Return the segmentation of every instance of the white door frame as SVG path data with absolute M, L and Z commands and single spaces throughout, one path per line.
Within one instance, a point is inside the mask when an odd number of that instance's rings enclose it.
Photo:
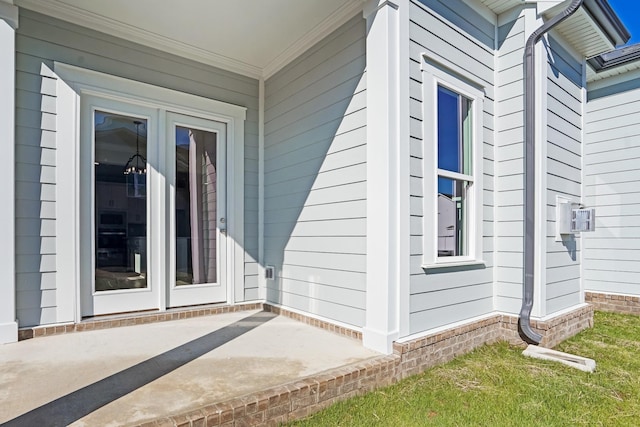
M 229 149 L 227 155 L 227 196 L 228 211 L 234 214 L 228 221 L 227 274 L 227 303 L 232 304 L 241 297 L 244 284 L 244 125 L 246 118 L 246 108 L 114 76 L 56 62 L 53 75 L 57 79 L 57 126 L 56 141 L 58 154 L 56 172 L 57 185 L 56 193 L 57 235 L 66 237 L 57 239 L 57 266 L 58 302 L 63 305 L 58 310 L 58 321 L 81 321 L 81 265 L 94 255 L 83 246 L 80 226 L 81 212 L 80 196 L 84 177 L 80 176 L 81 107 L 86 96 L 102 98 L 158 110 L 158 129 L 166 128 L 166 112 L 169 111 L 224 123 L 228 126 L 227 139 Z M 166 285 L 160 289 L 157 308 L 163 311 L 166 307 Z M 157 185 L 166 187 L 166 182 L 162 176 Z M 166 226 L 166 216 L 156 224 Z M 167 271 L 166 267 L 163 273 L 166 281 Z M 153 210 L 161 207 L 152 205 Z

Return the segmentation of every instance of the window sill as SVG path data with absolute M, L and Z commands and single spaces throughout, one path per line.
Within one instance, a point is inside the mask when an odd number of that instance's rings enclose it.
M 428 264 L 423 264 L 421 267 L 426 271 L 431 271 L 435 272 L 450 269 L 460 270 L 475 269 L 479 269 L 486 268 L 486 263 L 481 260 L 461 260 L 457 261 L 447 262 L 443 262 Z

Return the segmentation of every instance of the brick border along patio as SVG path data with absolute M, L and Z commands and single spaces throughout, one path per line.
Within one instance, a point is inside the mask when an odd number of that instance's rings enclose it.
M 275 425 L 302 418 L 338 402 L 394 383 L 401 379 L 421 372 L 433 366 L 447 362 L 480 346 L 502 340 L 523 344 L 518 335 L 516 316 L 496 315 L 480 321 L 423 337 L 407 342 L 394 344 L 394 354 L 339 368 L 270 389 L 206 406 L 200 409 L 151 421 L 140 425 L 145 427 L 158 426 L 202 427 L 219 426 L 229 427 Z M 593 325 L 593 307 L 588 305 L 545 322 L 537 321 L 532 326 L 544 336 L 542 344 L 546 347 L 551 347 Z M 276 308 L 279 314 L 295 317 L 301 315 Z M 314 319 L 307 318 L 302 320 L 314 324 Z M 319 325 L 326 328 L 325 322 Z
M 585 301 L 593 305 L 596 310 L 626 314 L 640 315 L 640 297 L 636 296 L 590 292 L 585 292 Z

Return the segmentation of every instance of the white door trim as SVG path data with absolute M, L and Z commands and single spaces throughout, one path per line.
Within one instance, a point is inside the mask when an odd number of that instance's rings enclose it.
M 228 130 L 228 183 L 228 210 L 233 213 L 233 221 L 229 220 L 228 235 L 229 243 L 227 261 L 228 282 L 227 302 L 232 304 L 241 296 L 244 286 L 244 122 L 246 118 L 246 108 L 181 92 L 56 62 L 53 69 L 57 78 L 58 109 L 56 142 L 58 149 L 56 173 L 57 183 L 57 235 L 69 237 L 64 239 L 58 239 L 57 257 L 58 285 L 58 296 L 66 300 L 75 299 L 74 306 L 69 305 L 69 310 L 74 313 L 64 313 L 64 317 L 77 322 L 81 320 L 80 301 L 80 265 L 82 261 L 82 249 L 80 235 L 80 191 L 81 178 L 78 172 L 80 163 L 79 150 L 81 141 L 80 130 L 81 99 L 86 94 L 159 110 L 159 126 L 164 126 L 167 111 L 188 115 L 225 123 Z M 164 309 L 166 295 L 161 292 L 157 308 Z

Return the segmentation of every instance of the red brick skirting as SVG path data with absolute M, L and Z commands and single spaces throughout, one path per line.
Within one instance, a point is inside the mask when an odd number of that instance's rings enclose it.
M 621 295 L 591 292 L 585 292 L 585 301 L 594 306 L 596 310 L 618 313 L 640 315 L 640 296 Z
M 279 315 L 285 316 L 306 324 L 317 327 L 345 336 L 362 341 L 362 333 L 359 331 L 338 325 L 302 314 L 291 311 L 280 307 L 265 303 L 264 306 L 264 310 Z
M 444 363 L 485 344 L 505 340 L 523 344 L 517 333 L 517 318 L 505 315 L 496 315 L 479 321 L 422 337 L 406 342 L 394 343 L 394 353 L 308 377 L 277 387 L 221 402 L 214 402 L 197 410 L 140 424 L 145 427 L 158 426 L 274 426 L 310 415 L 335 403 L 394 383 L 408 376 L 420 373 L 433 366 Z M 553 345 L 593 325 L 593 307 L 586 306 L 546 321 L 533 321 L 532 326 L 544 336 L 543 344 Z M 313 325 L 315 320 L 308 318 L 301 320 Z M 286 310 L 278 309 L 278 313 L 285 314 Z M 293 318 L 301 315 L 292 313 Z
M 57 335 L 67 333 L 112 328 L 137 325 L 205 316 L 227 313 L 263 309 L 263 303 L 247 303 L 249 304 L 227 305 L 215 305 L 174 309 L 163 312 L 150 312 L 134 314 L 128 313 L 126 315 L 102 317 L 97 317 L 85 320 L 79 323 L 71 323 L 59 325 L 40 326 L 25 328 L 21 328 L 18 333 L 18 341 L 44 336 Z
M 362 332 L 333 324 L 329 322 L 301 314 L 266 303 L 259 302 L 234 305 L 213 305 L 173 309 L 163 312 L 156 311 L 90 318 L 78 323 L 36 326 L 18 329 L 18 341 L 44 336 L 57 335 L 67 333 L 120 327 L 183 319 L 235 312 L 255 310 L 262 310 L 285 316 L 309 325 L 321 328 L 334 333 L 362 341 Z
M 552 348 L 581 331 L 592 327 L 594 308 L 590 304 L 567 313 L 553 318 L 547 321 L 542 321 L 532 320 L 531 324 L 532 328 L 543 336 L 540 345 L 547 348 Z M 503 335 L 504 339 L 511 343 L 522 344 L 523 342 L 518 333 L 518 318 L 510 316 L 503 316 L 502 325 L 504 330 Z

